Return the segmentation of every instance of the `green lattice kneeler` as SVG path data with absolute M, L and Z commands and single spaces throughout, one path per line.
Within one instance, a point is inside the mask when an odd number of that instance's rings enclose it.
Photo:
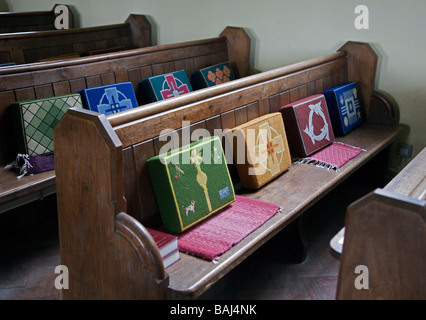
M 17 139 L 18 148 L 18 152 L 32 156 L 48 154 L 53 152 L 53 129 L 65 113 L 71 107 L 77 107 L 82 108 L 81 98 L 79 94 L 71 94 L 67 95 L 43 99 L 18 102 L 13 103 L 11 106 L 15 122 L 15 131 Z
M 225 159 L 219 137 L 207 137 L 190 144 L 149 159 L 147 163 L 155 196 L 165 230 L 174 233 L 181 232 L 235 201 L 235 195 L 234 190 Z

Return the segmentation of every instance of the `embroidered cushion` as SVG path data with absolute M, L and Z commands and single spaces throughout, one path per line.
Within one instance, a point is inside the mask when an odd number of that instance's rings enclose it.
M 221 143 L 219 137 L 206 137 L 183 147 L 161 154 L 150 159 L 147 162 L 153 188 L 158 208 L 166 231 L 173 233 L 182 232 L 217 211 L 235 201 L 235 193 L 224 156 Z
M 122 82 L 120 83 L 107 85 L 89 88 L 78 91 L 81 95 L 84 108 L 107 115 L 130 109 L 138 106 L 133 87 L 131 82 Z
M 31 156 L 43 155 L 48 154 L 53 152 L 53 129 L 65 113 L 71 107 L 77 107 L 82 108 L 82 102 L 79 94 L 71 94 L 61 96 L 43 99 L 18 102 L 12 103 L 11 108 L 15 122 L 15 133 L 17 138 L 18 152 L 22 154 L 27 154 Z
M 239 177 L 244 187 L 250 189 L 257 189 L 281 174 L 291 166 L 291 161 L 287 138 L 281 113 L 277 112 L 262 116 L 232 129 L 232 135 L 228 135 L 228 142 L 232 137 L 233 154 L 234 162 L 237 168 Z
M 287 134 L 290 152 L 293 157 L 305 157 L 312 154 L 329 144 L 334 140 L 334 135 L 324 95 L 318 94 L 294 102 L 281 107 L 280 111 L 282 114 Z
M 148 103 L 167 99 L 185 94 L 193 91 L 187 75 L 184 70 L 180 70 L 174 72 L 150 77 L 145 79 L 140 82 L 140 90 L 143 102 Z
M 201 69 L 197 71 L 192 74 L 192 81 L 194 89 L 199 89 L 213 86 L 230 81 L 235 80 L 235 77 L 229 62 L 222 63 L 211 66 Z
M 362 123 L 361 109 L 358 92 L 355 81 L 347 84 L 340 85 L 325 91 L 323 93 L 325 97 L 335 136 L 342 136 L 346 134 Z

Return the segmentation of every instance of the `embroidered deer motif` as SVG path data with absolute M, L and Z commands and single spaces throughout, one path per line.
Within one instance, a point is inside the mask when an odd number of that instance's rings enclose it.
M 195 202 L 196 201 L 192 200 L 190 205 L 183 209 L 185 209 L 186 216 L 188 216 L 189 211 L 192 211 L 194 214 L 195 206 Z

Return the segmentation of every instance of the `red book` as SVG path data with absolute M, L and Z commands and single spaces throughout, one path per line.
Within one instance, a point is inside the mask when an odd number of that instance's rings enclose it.
M 177 236 L 153 229 L 147 228 L 156 243 L 161 255 L 162 256 L 165 268 L 166 268 L 173 263 L 179 260 L 179 254 L 178 247 Z

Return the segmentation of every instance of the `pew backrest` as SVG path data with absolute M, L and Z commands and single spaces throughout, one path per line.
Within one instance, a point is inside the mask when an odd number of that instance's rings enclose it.
M 145 15 L 140 15 L 130 14 L 125 23 L 93 27 L 28 32 L 0 34 L 0 63 L 15 63 L 16 65 L 53 60 L 79 57 L 112 51 L 126 50 L 136 48 L 149 46 L 152 44 L 151 33 L 151 26 Z
M 382 189 L 377 189 L 351 204 L 347 210 L 344 233 L 344 239 L 336 298 L 342 300 L 352 299 L 357 300 L 426 300 L 426 280 L 425 276 L 426 262 L 426 150 L 425 147 L 407 166 Z
M 70 29 L 74 27 L 73 13 L 69 6 L 65 5 L 55 5 L 51 11 L 43 11 L 21 12 L 0 12 L 0 33 L 12 33 L 21 32 L 38 31 L 55 30 L 55 20 L 58 14 L 54 12 L 57 6 L 65 6 L 68 10 L 67 9 L 68 19 L 68 26 Z M 63 11 L 62 14 L 66 14 Z

